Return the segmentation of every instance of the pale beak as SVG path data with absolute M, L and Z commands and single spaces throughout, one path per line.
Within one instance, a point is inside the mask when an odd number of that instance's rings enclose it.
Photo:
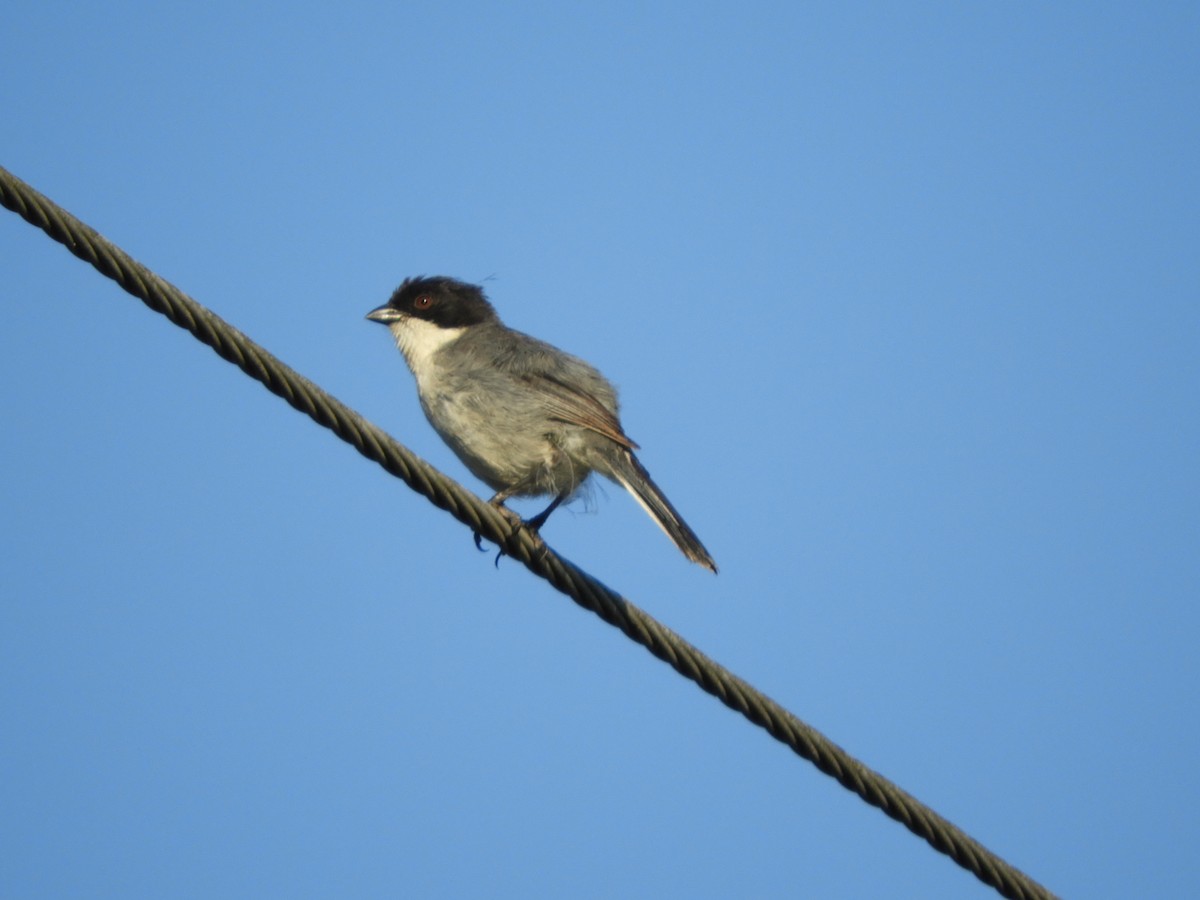
M 387 325 L 402 318 L 403 314 L 387 305 L 383 305 L 373 310 L 366 315 L 366 319 Z

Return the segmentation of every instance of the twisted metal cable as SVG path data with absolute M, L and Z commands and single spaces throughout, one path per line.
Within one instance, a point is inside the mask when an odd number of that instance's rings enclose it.
M 303 377 L 194 300 L 141 265 L 103 237 L 0 166 L 0 203 L 43 231 L 150 307 L 187 331 L 294 407 L 330 430 L 419 493 L 497 545 L 581 606 L 615 627 L 730 708 L 738 712 L 871 805 L 878 808 L 1008 898 L 1050 898 L 1054 895 L 907 793 L 854 758 L 784 708 L 717 663 L 662 624 L 546 546 L 540 538 L 521 528 L 515 531 L 503 514 L 435 469 L 370 422 Z

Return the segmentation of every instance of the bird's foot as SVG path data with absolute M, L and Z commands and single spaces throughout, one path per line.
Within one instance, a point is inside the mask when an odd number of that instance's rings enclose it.
M 536 536 L 545 519 L 540 516 L 530 520 L 523 520 L 512 510 L 500 503 L 491 502 L 493 506 L 506 518 L 511 526 L 510 537 L 515 536 L 521 528 L 527 528 Z M 477 530 L 473 535 L 475 546 L 481 552 L 486 552 L 486 548 L 482 545 L 483 537 Z M 500 559 L 507 555 L 505 551 L 501 545 L 493 564 L 498 568 Z

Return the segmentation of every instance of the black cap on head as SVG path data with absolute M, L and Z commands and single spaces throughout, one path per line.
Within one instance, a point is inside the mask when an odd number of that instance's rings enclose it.
M 456 328 L 497 320 L 497 315 L 480 287 L 444 276 L 420 277 L 407 278 L 394 293 L 387 304 L 381 310 L 391 310 L 402 315 L 427 320 L 443 328 Z

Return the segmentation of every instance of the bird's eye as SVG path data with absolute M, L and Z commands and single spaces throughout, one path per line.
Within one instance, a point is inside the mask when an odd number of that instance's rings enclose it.
M 414 308 L 418 310 L 428 310 L 432 305 L 432 297 L 427 294 L 422 294 L 417 297 L 414 302 Z

